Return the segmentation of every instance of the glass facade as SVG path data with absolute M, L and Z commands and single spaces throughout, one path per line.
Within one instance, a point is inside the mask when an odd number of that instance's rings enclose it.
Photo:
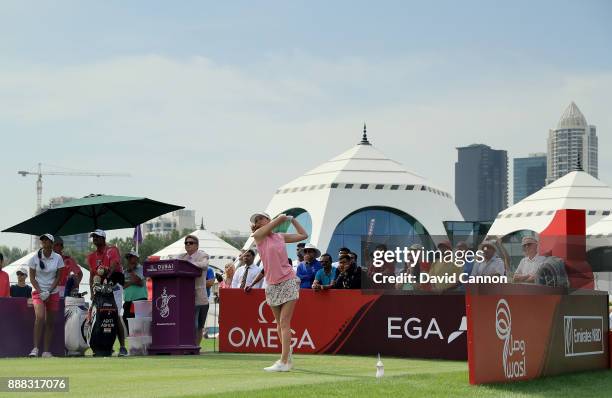
M 311 217 L 309 213 L 303 209 L 297 208 L 285 211 L 284 214 L 290 215 L 296 218 L 299 223 L 303 226 L 310 237 L 312 233 L 312 222 Z M 280 225 L 274 232 L 292 233 L 296 233 L 296 230 L 292 223 L 287 222 Z M 297 258 L 296 251 L 297 243 L 291 243 L 286 245 L 288 257 L 292 259 L 292 261 Z M 303 242 L 308 244 L 309 239 Z M 274 217 L 278 215 L 272 215 Z
M 517 203 L 526 197 L 541 189 L 545 184 L 547 169 L 547 159 L 545 154 L 539 154 L 524 158 L 514 158 L 514 203 Z
M 337 259 L 338 252 L 341 247 L 346 247 L 359 256 L 358 263 L 363 266 L 362 256 L 367 246 L 372 249 L 378 244 L 385 244 L 389 250 L 399 247 L 409 246 L 414 243 L 420 243 L 429 247 L 431 238 L 421 223 L 409 215 L 396 209 L 384 207 L 371 207 L 358 210 L 345 217 L 336 227 L 329 243 L 326 248 L 322 246 L 323 251 L 331 254 L 333 259 Z

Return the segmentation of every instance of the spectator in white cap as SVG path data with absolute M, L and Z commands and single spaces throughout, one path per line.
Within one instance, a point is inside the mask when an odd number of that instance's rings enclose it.
M 10 297 L 32 298 L 32 288 L 26 284 L 27 274 L 27 269 L 23 267 L 17 269 L 16 273 L 17 279 L 17 284 L 10 286 Z
M 481 243 L 480 248 L 483 252 L 484 259 L 480 262 L 476 261 L 472 270 L 471 276 L 501 276 L 505 275 L 505 266 L 503 261 L 497 254 L 497 249 L 493 241 L 486 240 Z
M 34 346 L 29 355 L 31 357 L 37 357 L 39 353 L 39 343 L 44 331 L 44 337 L 42 357 L 53 357 L 49 350 L 53 335 L 53 329 L 56 315 L 59 309 L 59 305 L 60 299 L 58 289 L 59 278 L 61 270 L 64 266 L 63 260 L 61 256 L 53 251 L 53 247 L 54 237 L 50 234 L 44 234 L 40 236 L 41 248 L 36 255 L 31 258 L 28 264 L 30 281 L 34 289 L 32 296 L 35 315 L 34 332 Z
M 300 281 L 300 288 L 311 289 L 317 272 L 324 267 L 318 259 L 321 255 L 320 250 L 314 245 L 308 242 L 303 249 L 304 261 L 299 264 L 297 268 L 296 274 Z
M 133 250 L 124 255 L 127 263 L 127 264 L 124 270 L 124 276 L 125 280 L 123 294 L 124 294 L 123 313 L 123 318 L 126 329 L 129 334 L 128 318 L 134 318 L 135 315 L 132 306 L 134 301 L 147 300 L 147 292 L 144 274 L 142 265 L 139 262 L 139 255 Z
M 116 306 L 119 314 L 121 314 L 123 297 L 121 283 L 123 283 L 123 270 L 121 264 L 121 256 L 119 250 L 116 246 L 107 245 L 106 240 L 106 232 L 100 229 L 97 229 L 90 234 L 93 243 L 96 249 L 87 256 L 87 260 L 90 271 L 90 291 L 93 297 L 94 276 L 100 276 L 101 280 L 117 282 L 113 288 Z M 119 356 L 125 356 L 128 354 L 125 345 L 125 337 L 126 333 L 122 318 L 120 318 L 117 329 L 118 338 L 120 345 Z
M 523 251 L 525 255 L 521 260 L 516 270 L 513 278 L 513 282 L 518 283 L 535 283 L 537 273 L 540 267 L 544 262 L 546 258 L 543 256 L 538 255 L 538 241 L 533 237 L 523 237 L 521 243 Z

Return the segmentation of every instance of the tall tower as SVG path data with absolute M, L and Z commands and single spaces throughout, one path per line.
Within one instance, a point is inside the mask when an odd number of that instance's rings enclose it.
M 498 213 L 507 207 L 508 199 L 508 171 L 507 152 L 503 150 L 495 150 L 486 145 L 480 144 L 473 144 L 466 147 L 458 147 L 458 160 L 455 164 L 455 201 L 465 220 L 470 221 L 493 221 Z
M 597 178 L 598 176 L 598 141 L 596 133 L 596 127 L 593 125 L 588 125 L 584 116 L 573 101 L 564 112 L 555 128 L 549 130 L 548 144 L 547 173 L 546 183 L 548 184 L 570 172 L 576 170 L 582 170 Z

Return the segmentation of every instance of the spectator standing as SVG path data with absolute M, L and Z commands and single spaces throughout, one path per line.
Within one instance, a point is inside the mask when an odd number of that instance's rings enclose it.
M 249 249 L 242 255 L 244 264 L 237 269 L 233 276 L 233 279 L 231 283 L 231 288 L 236 288 L 245 289 L 248 285 L 252 288 L 261 288 L 261 281 L 254 282 L 255 280 L 261 272 L 261 268 L 254 264 L 255 254 L 255 250 Z
M 454 275 L 456 282 L 445 281 L 447 282 L 439 281 L 431 282 L 432 290 L 438 292 L 450 291 L 458 287 L 460 283 L 459 281 L 459 277 L 461 273 L 461 267 L 456 266 L 452 258 L 452 248 L 451 243 L 447 240 L 446 240 L 439 243 L 437 247 L 440 257 L 439 260 L 432 263 L 428 274 L 438 278 L 443 277 L 447 277 L 449 278 Z M 452 259 L 448 261 L 447 257 Z
M 17 279 L 17 284 L 10 286 L 10 296 L 13 297 L 32 298 L 32 287 L 26 284 L 27 274 L 27 268 L 20 268 L 16 271 Z
M 327 290 L 333 288 L 333 286 L 337 276 L 337 269 L 332 266 L 332 260 L 331 255 L 326 253 L 321 256 L 320 260 L 322 267 L 315 275 L 315 279 L 312 286 L 313 290 Z
M 225 269 L 223 281 L 219 283 L 219 288 L 231 288 L 232 286 L 233 278 L 235 274 L 235 268 L 233 263 L 229 263 L 224 266 Z
M 322 267 L 321 263 L 317 259 L 321 254 L 320 250 L 310 243 L 305 245 L 303 250 L 304 256 L 304 261 L 298 265 L 296 274 L 300 281 L 300 288 L 311 289 L 316 275 L 316 274 Z
M 469 249 L 468 245 L 465 241 L 461 241 L 456 244 L 455 249 L 456 253 L 459 253 L 464 260 L 465 262 L 462 268 L 462 274 L 469 276 L 471 273 L 474 266 L 474 261 L 473 259 L 469 261 L 465 259 L 465 254 Z
M 334 289 L 361 289 L 361 268 L 351 261 L 351 257 L 348 255 L 342 255 L 339 259 L 339 266 L 342 271 L 340 273 L 336 280 L 334 285 Z
M 73 278 L 73 282 L 72 286 L 76 286 L 77 290 L 80 285 L 83 275 L 81 268 L 71 256 L 63 254 L 64 244 L 62 237 L 58 236 L 54 240 L 53 250 L 62 257 L 64 264 L 60 274 L 59 287 L 59 291 L 60 297 L 64 297 L 66 294 L 70 295 L 70 292 L 64 292 L 69 278 Z
M 202 338 L 209 306 L 208 295 L 207 296 L 206 286 L 209 257 L 207 253 L 199 249 L 199 239 L 194 235 L 187 235 L 184 240 L 185 252 L 176 258 L 190 262 L 202 270 L 202 274 L 195 279 L 195 311 L 196 345 L 200 346 Z
M 10 287 L 9 276 L 6 272 L 2 270 L 4 263 L 4 258 L 1 252 L 0 254 L 0 297 L 9 297 L 10 295 Z
M 129 327 L 128 318 L 134 318 L 135 315 L 133 311 L 133 302 L 147 300 L 147 291 L 145 279 L 143 272 L 143 267 L 139 262 L 139 255 L 134 251 L 130 251 L 125 256 L 127 264 L 124 270 L 124 286 L 123 293 L 124 297 L 123 304 L 123 320 L 126 327 L 126 330 L 129 334 Z
M 346 247 L 343 247 L 339 249 L 338 254 L 338 259 L 343 255 L 347 255 L 352 252 L 351 251 L 350 249 Z M 332 263 L 332 266 L 338 269 L 338 271 L 341 271 L 339 265 L 339 260 L 337 261 Z
M 305 242 L 301 242 L 296 245 L 296 258 L 291 261 L 290 262 L 295 272 L 296 271 L 297 273 L 297 269 L 300 263 L 304 261 L 304 255 L 303 250 L 305 246 Z
M 505 275 L 505 266 L 503 260 L 496 254 L 497 250 L 493 242 L 486 240 L 481 243 L 480 247 L 483 252 L 484 260 L 480 262 L 475 262 L 471 275 L 474 276 L 501 276 Z
M 539 269 L 546 259 L 546 257 L 538 255 L 538 241 L 532 237 L 523 237 L 521 242 L 523 251 L 525 255 L 521 260 L 514 275 L 513 280 L 514 283 L 536 283 L 536 276 Z
M 32 297 L 35 315 L 34 332 L 34 346 L 29 355 L 31 357 L 37 357 L 39 353 L 39 343 L 44 331 L 44 337 L 42 357 L 53 357 L 49 350 L 53 335 L 53 329 L 56 315 L 59 309 L 59 305 L 60 299 L 58 290 L 59 276 L 64 264 L 61 256 L 52 250 L 54 238 L 51 234 L 45 234 L 40 236 L 41 247 L 38 251 L 36 255 L 31 258 L 28 264 L 30 280 L 35 291 L 33 292 Z

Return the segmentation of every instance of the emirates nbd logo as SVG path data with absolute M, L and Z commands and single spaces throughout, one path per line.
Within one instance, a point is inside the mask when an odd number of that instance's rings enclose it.
M 604 340 L 603 342 L 604 318 L 601 316 L 564 316 L 564 330 L 565 352 L 565 357 L 570 357 L 596 355 L 600 355 L 604 353 Z

